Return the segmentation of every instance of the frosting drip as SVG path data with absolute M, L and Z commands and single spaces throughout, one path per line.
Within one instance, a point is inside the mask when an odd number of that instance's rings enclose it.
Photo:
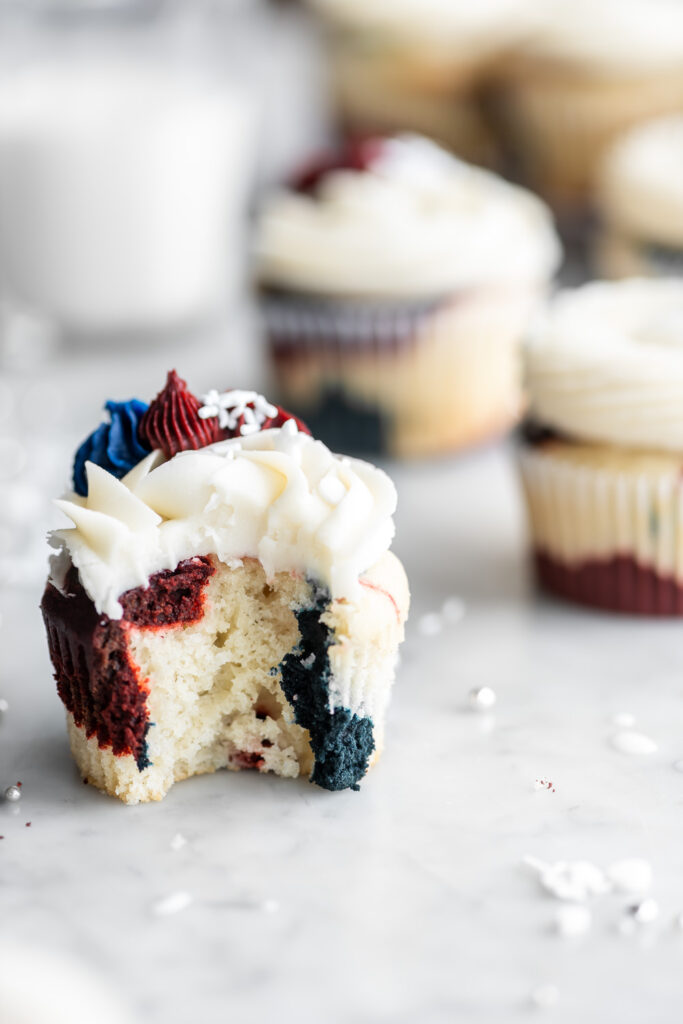
M 121 593 L 138 586 L 146 586 L 151 575 L 165 569 L 174 569 L 183 559 L 215 553 L 227 565 L 246 557 L 258 557 L 269 577 L 280 571 L 296 571 L 314 578 L 329 589 L 333 598 L 354 598 L 360 574 L 374 564 L 389 547 L 394 533 L 395 488 L 386 474 L 367 463 L 335 455 L 320 442 L 298 431 L 292 419 L 281 427 L 223 441 L 197 451 L 182 451 L 166 462 L 156 450 L 120 481 L 96 464 L 87 464 L 88 497 L 71 494 L 57 503 L 75 524 L 73 528 L 54 531 L 52 544 L 67 553 L 98 612 L 117 620 L 122 617 Z
M 532 416 L 541 422 L 578 439 L 636 447 L 683 451 L 683 279 L 645 280 L 633 279 L 614 283 L 598 282 L 560 293 L 533 332 L 526 346 L 526 374 Z
M 272 197 L 263 210 L 256 242 L 259 277 L 264 284 L 320 294 L 372 297 L 438 296 L 458 288 L 494 283 L 544 281 L 551 277 L 560 260 L 560 249 L 548 209 L 534 195 L 490 173 L 461 162 L 430 141 L 417 136 L 404 136 L 386 140 L 365 171 L 335 170 L 319 178 L 314 196 L 285 191 Z

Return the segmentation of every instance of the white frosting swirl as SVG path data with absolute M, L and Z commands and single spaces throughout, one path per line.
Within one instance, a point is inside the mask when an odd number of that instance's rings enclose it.
M 602 170 L 600 186 L 600 204 L 603 213 L 619 230 L 643 239 L 676 245 L 683 245 L 683 114 L 650 121 L 637 127 L 620 139 L 609 152 Z
M 264 283 L 320 294 L 371 297 L 425 297 L 446 294 L 455 289 L 491 283 L 546 282 L 560 261 L 560 248 L 549 211 L 536 196 L 488 172 L 463 163 L 433 143 L 416 135 L 385 140 L 381 153 L 364 172 L 337 171 L 327 174 L 313 196 L 285 192 L 272 197 L 263 209 L 256 243 L 259 275 Z
M 258 557 L 269 577 L 279 571 L 297 571 L 326 584 L 335 598 L 355 596 L 359 575 L 375 563 L 390 546 L 394 531 L 392 516 L 396 505 L 396 491 L 385 473 L 362 461 L 334 455 L 321 442 L 299 432 L 291 419 L 283 427 L 224 441 L 196 451 L 181 452 L 165 463 L 160 453 L 155 451 L 120 481 L 98 466 L 87 463 L 88 498 L 71 494 L 56 504 L 73 520 L 74 528 L 55 531 L 52 544 L 68 551 L 83 586 L 98 611 L 116 619 L 123 615 L 119 598 L 127 589 L 146 585 L 151 575 L 193 556 L 215 554 L 228 565 L 246 557 Z
M 482 44 L 491 49 L 502 41 L 518 38 L 528 24 L 534 4 L 532 0 L 420 0 L 310 0 L 312 6 L 332 20 L 344 26 L 361 31 L 380 31 L 409 39 L 428 37 L 459 46 Z
M 678 0 L 543 0 L 537 7 L 537 22 L 535 34 L 527 45 L 526 52 L 571 65 L 583 66 L 598 71 L 661 71 L 666 67 L 680 70 L 683 65 L 683 4 Z
M 534 331 L 525 349 L 526 374 L 530 397 L 530 413 L 539 421 L 580 440 L 611 443 L 616 445 L 683 452 L 683 279 L 644 280 L 632 279 L 611 283 L 598 282 L 560 293 Z

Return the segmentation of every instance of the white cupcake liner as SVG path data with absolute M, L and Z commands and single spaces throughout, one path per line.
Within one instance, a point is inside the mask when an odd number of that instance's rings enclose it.
M 659 475 L 614 468 L 600 468 L 572 463 L 548 450 L 529 446 L 522 449 L 519 461 L 528 510 L 533 546 L 541 579 L 546 586 L 580 602 L 617 610 L 655 614 L 683 614 L 683 484 L 675 469 Z

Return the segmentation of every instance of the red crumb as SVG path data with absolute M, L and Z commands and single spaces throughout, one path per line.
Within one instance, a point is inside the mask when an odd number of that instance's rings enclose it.
M 390 600 L 394 607 L 397 619 L 400 623 L 401 618 L 399 609 L 396 601 L 390 592 L 376 584 L 362 577 L 360 580 L 361 585 L 365 586 L 382 594 Z
M 22 787 L 22 782 L 20 781 L 19 780 L 16 784 L 17 787 L 20 788 Z
M 554 793 L 556 792 L 553 782 L 545 779 L 536 779 L 536 784 L 540 787 Z
M 230 761 L 242 769 L 260 769 L 264 763 L 264 759 L 259 753 L 255 752 L 239 751 L 232 755 Z
M 31 827 L 31 823 L 30 821 L 25 823 L 25 827 Z

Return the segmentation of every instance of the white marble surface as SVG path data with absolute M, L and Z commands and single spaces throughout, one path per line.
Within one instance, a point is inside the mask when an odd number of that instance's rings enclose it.
M 526 571 L 524 524 L 509 448 L 502 445 L 459 460 L 392 468 L 400 494 L 396 550 L 405 562 L 413 589 L 413 609 L 389 722 L 385 755 L 359 792 L 327 793 L 307 785 L 246 772 L 205 777 L 178 784 L 159 805 L 126 807 L 81 784 L 68 753 L 62 709 L 56 696 L 38 609 L 44 566 L 48 497 L 60 490 L 74 446 L 97 423 L 103 398 L 153 394 L 172 364 L 197 388 L 258 381 L 259 347 L 239 347 L 249 334 L 240 318 L 224 328 L 153 347 L 74 352 L 21 360 L 21 345 L 0 376 L 0 696 L 10 706 L 0 717 L 0 788 L 21 780 L 22 801 L 0 804 L 0 1018 L 9 1024 L 8 995 L 18 993 L 27 1012 L 21 1023 L 185 1024 L 215 1020 L 345 1024 L 519 1021 L 540 1015 L 559 1022 L 662 1024 L 679 1020 L 683 992 L 683 933 L 676 921 L 683 908 L 683 774 L 672 767 L 683 755 L 683 626 L 674 622 L 645 622 L 577 610 L 535 597 Z M 635 855 L 652 862 L 658 919 L 634 926 L 628 896 L 612 893 L 593 900 L 591 930 L 571 940 L 556 933 L 558 905 L 521 861 L 528 854 L 548 861 L 586 859 L 602 866 Z M 269 134 L 271 168 L 287 164 L 315 122 L 303 67 L 312 53 L 296 14 L 282 14 L 267 50 L 255 43 L 279 131 Z M 617 752 L 611 742 L 616 714 L 630 713 L 659 749 L 641 757 Z M 454 595 L 465 603 L 465 615 L 428 637 L 422 620 Z M 486 685 L 498 694 L 494 712 L 479 715 L 468 706 L 469 690 Z M 90 994 L 79 970 L 105 993 Z M 290 98 L 277 88 L 286 73 Z
M 0 696 L 10 704 L 0 723 L 0 787 L 22 781 L 22 800 L 0 808 L 0 941 L 73 956 L 126 1003 L 133 1021 L 170 1024 L 223 1019 L 350 1022 L 515 1021 L 541 1012 L 558 1021 L 677 1021 L 683 992 L 683 932 L 675 921 L 683 909 L 681 829 L 683 775 L 672 766 L 683 754 L 683 648 L 679 623 L 635 621 L 572 609 L 534 596 L 525 569 L 523 516 L 508 447 L 500 446 L 460 459 L 392 468 L 400 494 L 396 550 L 405 562 L 413 589 L 413 609 L 391 711 L 385 755 L 358 792 L 331 793 L 254 773 L 223 773 L 178 784 L 161 804 L 128 808 L 82 785 L 68 754 L 62 710 L 55 693 L 39 614 L 40 570 L 23 587 L 5 586 L 0 594 Z M 651 861 L 659 918 L 622 934 L 631 898 L 611 893 L 593 901 L 591 931 L 571 941 L 554 932 L 558 905 L 521 861 L 526 854 L 546 860 L 587 859 L 601 866 L 634 855 Z M 58 360 L 49 376 L 63 399 L 59 432 L 45 422 L 34 451 L 46 452 L 38 493 L 58 487 L 75 442 L 95 421 L 102 389 L 123 398 L 131 389 L 127 358 L 88 360 L 82 354 Z M 192 372 L 181 349 L 138 355 L 136 391 L 147 396 L 173 361 L 202 386 L 222 359 L 220 338 L 207 336 L 193 345 Z M 658 752 L 638 758 L 613 749 L 614 716 L 627 711 L 658 745 Z M 454 595 L 464 600 L 465 616 L 427 637 L 422 619 Z M 470 689 L 490 685 L 499 697 L 493 713 L 478 714 L 467 704 Z M 17 408 L 35 408 L 21 396 L 41 383 L 41 376 L 12 376 Z M 557 1003 L 546 1010 L 533 1006 L 533 993 L 549 985 Z M 0 993 L 13 982 L 0 968 Z M 535 787 L 536 779 L 550 780 L 555 791 Z M 178 850 L 171 844 L 178 832 L 188 841 Z

